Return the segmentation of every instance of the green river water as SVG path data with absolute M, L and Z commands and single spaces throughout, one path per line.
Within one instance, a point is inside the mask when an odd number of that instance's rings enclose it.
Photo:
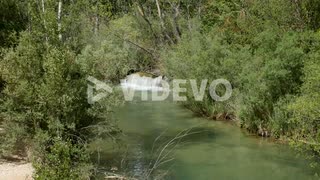
M 182 107 L 175 103 L 167 101 L 162 102 L 140 101 L 136 101 L 128 103 L 116 112 L 119 125 L 124 134 L 123 140 L 126 147 L 104 149 L 105 153 L 101 155 L 100 165 L 113 163 L 119 170 L 135 176 L 141 175 L 145 169 L 148 169 L 149 163 L 154 161 L 159 153 L 155 149 L 163 149 L 164 144 L 181 132 L 186 129 L 192 128 L 189 135 L 183 138 L 174 146 L 169 147 L 166 152 L 170 152 L 167 159 L 175 158 L 156 169 L 160 172 L 168 171 L 168 175 L 165 179 L 190 180 L 257 180 L 297 180 L 316 179 L 307 161 L 300 157 L 300 158 L 286 145 L 275 143 L 268 139 L 251 136 L 245 133 L 237 127 L 225 122 L 210 121 L 204 118 L 194 116 L 192 112 Z

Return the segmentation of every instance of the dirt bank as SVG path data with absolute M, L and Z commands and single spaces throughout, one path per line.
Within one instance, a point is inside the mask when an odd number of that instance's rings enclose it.
M 17 163 L 5 162 L 0 162 L 0 179 L 3 180 L 32 180 L 33 167 L 32 167 L 31 163 L 25 163 L 21 162 Z

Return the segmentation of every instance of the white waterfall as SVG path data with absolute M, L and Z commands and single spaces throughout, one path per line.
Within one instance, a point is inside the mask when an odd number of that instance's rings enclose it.
M 122 88 L 128 88 L 136 90 L 145 91 L 162 91 L 165 89 L 162 87 L 162 83 L 163 77 L 161 76 L 155 78 L 143 76 L 137 73 L 133 74 L 132 74 L 126 77 L 121 83 Z

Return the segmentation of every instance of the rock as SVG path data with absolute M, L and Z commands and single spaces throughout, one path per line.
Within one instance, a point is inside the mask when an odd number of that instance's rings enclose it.
M 258 135 L 264 137 L 270 137 L 270 134 L 267 129 L 262 127 L 261 124 L 258 126 Z
M 116 166 L 112 166 L 111 169 L 111 171 L 115 172 L 113 171 L 118 171 L 118 168 Z

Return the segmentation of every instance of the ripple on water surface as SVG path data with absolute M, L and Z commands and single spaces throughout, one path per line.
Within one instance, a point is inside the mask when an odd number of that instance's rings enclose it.
M 125 138 L 128 145 L 128 156 L 131 156 L 128 169 L 135 174 L 139 174 L 139 172 L 148 167 L 148 164 L 154 157 L 152 153 L 154 148 L 154 141 L 161 133 L 162 135 L 155 144 L 160 145 L 172 138 L 185 129 L 192 128 L 191 135 L 184 138 L 179 145 L 175 147 L 171 155 L 175 159 L 161 168 L 165 169 L 169 169 L 170 175 L 167 179 L 196 180 L 228 179 L 243 180 L 278 180 L 289 179 L 287 180 L 315 179 L 307 161 L 297 157 L 293 151 L 285 145 L 276 144 L 265 139 L 252 137 L 245 134 L 238 128 L 222 122 L 207 121 L 206 119 L 196 117 L 189 111 L 172 102 L 137 102 L 133 103 L 128 103 L 122 108 L 118 110 L 117 115 L 119 121 L 120 127 L 126 135 Z

